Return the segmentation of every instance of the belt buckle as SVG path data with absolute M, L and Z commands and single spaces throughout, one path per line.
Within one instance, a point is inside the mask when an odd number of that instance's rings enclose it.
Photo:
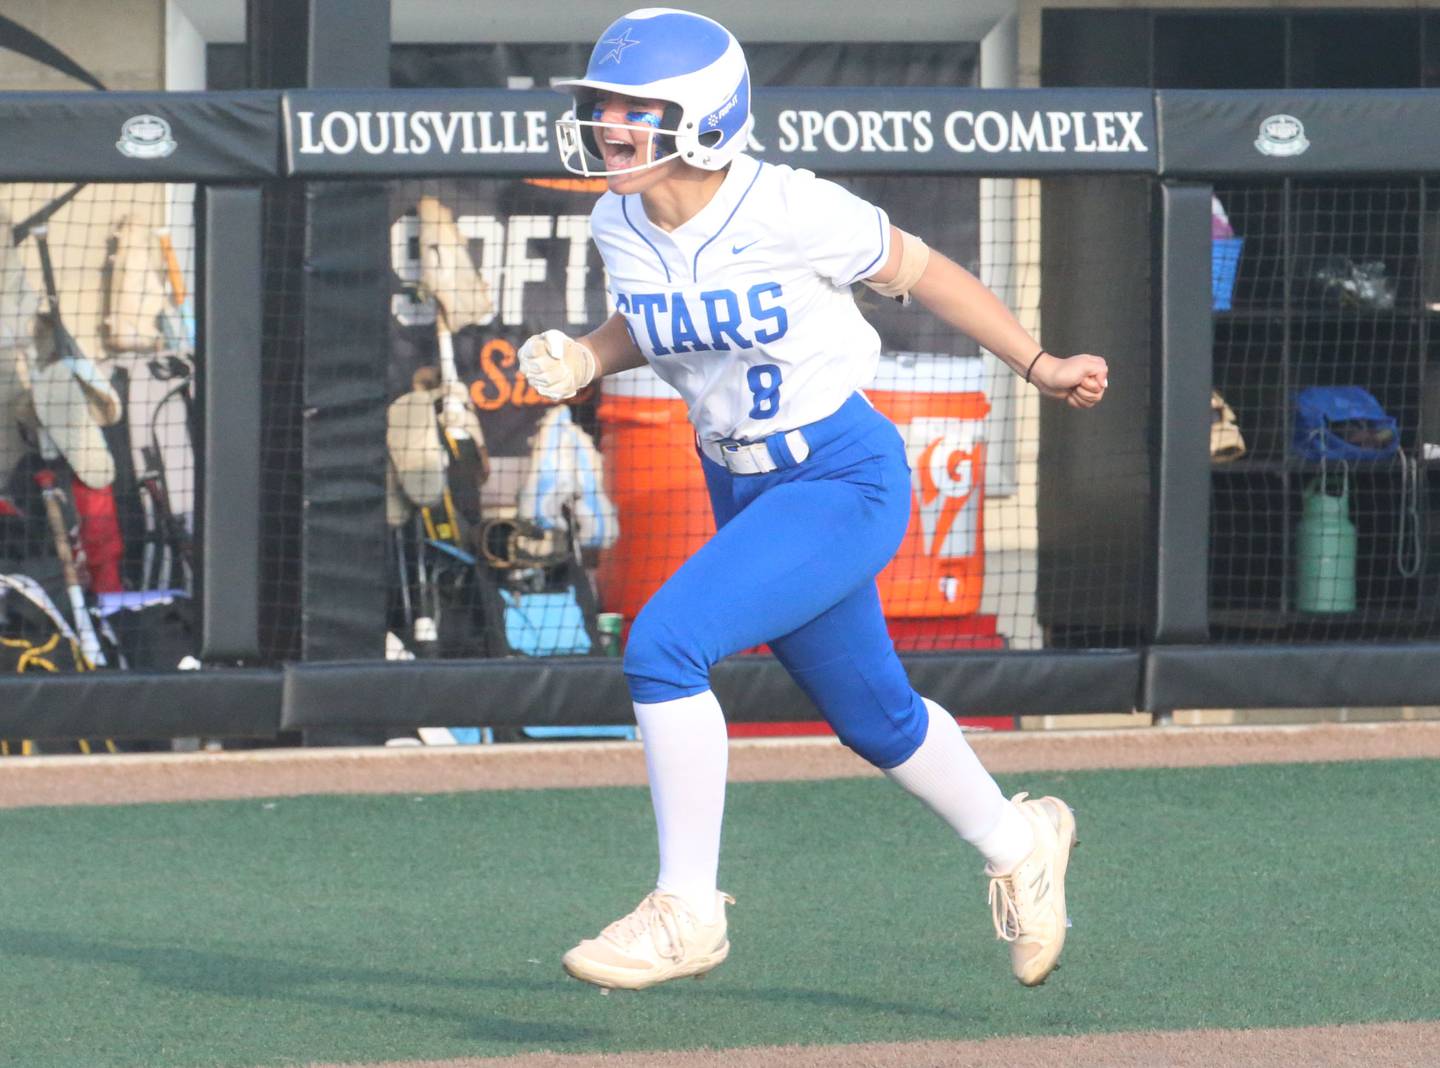
M 720 444 L 720 451 L 725 465 L 730 472 L 736 474 L 753 474 L 766 473 L 776 469 L 776 465 L 763 441 L 746 443 L 723 440 Z

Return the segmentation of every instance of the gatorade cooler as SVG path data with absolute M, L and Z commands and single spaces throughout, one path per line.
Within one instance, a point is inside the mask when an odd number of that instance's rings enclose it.
M 626 629 L 655 590 L 715 532 L 706 486 L 694 450 L 694 435 L 683 399 L 647 367 L 604 377 L 598 415 L 601 428 L 606 486 L 619 514 L 620 536 L 611 548 L 600 553 L 596 575 L 600 610 L 623 615 Z
M 984 556 L 982 523 L 985 421 L 990 409 L 985 393 L 987 370 L 982 358 L 918 353 L 884 353 L 874 383 L 865 392 L 876 407 L 896 423 L 905 441 L 912 477 L 912 519 L 896 558 L 879 576 L 878 583 L 887 620 L 946 619 L 978 612 L 983 584 Z
M 906 353 L 883 355 L 873 385 L 864 391 L 879 410 L 895 421 L 905 440 L 912 473 L 912 519 L 897 556 L 878 578 L 886 617 L 892 620 L 934 620 L 966 616 L 978 611 L 983 580 L 982 489 L 984 463 L 985 365 L 980 358 Z M 627 627 L 653 592 L 714 533 L 714 524 L 684 401 L 647 367 L 604 378 L 598 416 L 601 427 L 606 484 L 619 513 L 620 537 L 600 555 L 596 576 L 601 611 L 621 613 Z

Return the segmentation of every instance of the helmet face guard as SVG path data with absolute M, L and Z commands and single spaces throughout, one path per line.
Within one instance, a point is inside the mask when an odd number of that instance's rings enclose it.
M 556 132 L 562 163 L 571 173 L 588 177 L 600 177 L 638 172 L 656 167 L 681 155 L 678 146 L 680 111 L 676 105 L 667 104 L 661 117 L 649 112 L 628 112 L 624 123 L 600 121 L 598 103 L 601 93 L 587 88 L 578 88 L 575 93 L 577 109 L 556 121 Z M 638 147 L 636 162 L 627 167 L 614 170 L 605 169 L 602 140 L 607 130 L 639 131 L 649 136 Z M 585 120 L 579 116 L 587 113 L 596 117 Z
M 676 131 L 636 125 L 582 120 L 567 115 L 556 121 L 556 133 L 563 165 L 570 173 L 588 177 L 598 177 L 634 173 L 653 168 L 678 157 L 678 149 L 664 150 L 666 140 L 673 146 Z M 594 148 L 604 129 L 640 130 L 650 136 L 643 144 L 646 148 L 645 152 L 637 152 L 637 162 L 627 167 L 607 170 L 603 161 L 603 153 Z
M 639 172 L 676 158 L 704 170 L 722 170 L 745 147 L 752 124 L 748 70 L 740 44 L 723 26 L 701 15 L 671 9 L 647 8 L 624 15 L 603 32 L 591 55 L 585 77 L 556 83 L 556 88 L 573 90 L 575 102 L 573 112 L 557 121 L 556 130 L 562 163 L 569 172 L 588 177 Z M 627 167 L 607 171 L 598 139 L 606 126 L 633 129 L 638 126 L 650 133 L 648 158 Z M 667 103 L 657 127 L 650 122 L 602 123 L 594 116 L 594 106 L 600 95 L 608 93 Z

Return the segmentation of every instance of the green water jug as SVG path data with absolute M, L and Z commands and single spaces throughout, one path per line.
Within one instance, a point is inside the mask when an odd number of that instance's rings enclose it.
M 1348 479 L 1348 473 L 1342 479 L 1340 494 L 1330 493 L 1325 476 L 1308 483 L 1302 494 L 1303 509 L 1298 528 L 1298 576 L 1295 605 L 1302 612 L 1325 613 L 1352 612 L 1356 607 L 1356 577 L 1357 533 L 1349 514 Z

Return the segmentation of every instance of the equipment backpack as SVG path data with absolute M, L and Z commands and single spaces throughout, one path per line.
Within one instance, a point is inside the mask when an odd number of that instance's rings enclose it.
M 1360 386 L 1309 387 L 1296 394 L 1293 440 L 1293 446 L 1298 458 L 1316 462 L 1332 460 L 1357 461 L 1373 461 L 1394 455 L 1399 450 L 1400 440 L 1397 421 L 1386 413 L 1375 398 Z

